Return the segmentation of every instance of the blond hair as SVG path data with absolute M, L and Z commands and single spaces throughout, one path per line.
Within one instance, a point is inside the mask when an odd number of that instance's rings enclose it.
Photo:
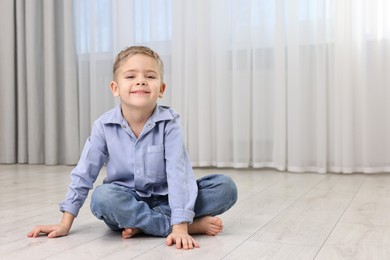
M 160 57 L 157 52 L 154 51 L 148 47 L 144 46 L 131 46 L 124 49 L 120 52 L 118 54 L 116 57 L 113 67 L 113 75 L 115 78 L 115 73 L 124 62 L 130 57 L 136 54 L 142 54 L 153 58 L 157 63 L 159 70 L 161 81 L 163 81 L 164 68 L 163 63 Z

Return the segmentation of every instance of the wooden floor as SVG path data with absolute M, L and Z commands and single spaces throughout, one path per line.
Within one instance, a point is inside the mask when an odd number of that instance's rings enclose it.
M 90 213 L 88 199 L 76 220 L 69 236 L 50 240 L 44 236 L 37 238 L 27 238 L 26 234 L 36 225 L 58 223 L 62 214 L 58 209 L 58 203 L 65 195 L 72 167 L 66 166 L 14 165 L 0 165 L 0 259 L 143 259 L 147 260 L 160 259 L 297 259 L 301 260 L 306 259 L 390 259 L 390 174 L 365 175 L 361 174 L 344 175 L 334 174 L 286 173 L 269 170 L 220 170 L 212 169 L 204 170 L 194 169 L 198 177 L 213 172 L 229 174 L 236 181 L 239 191 L 239 200 L 231 210 L 220 216 L 224 223 L 224 231 L 216 237 L 195 236 L 201 245 L 199 249 L 185 251 L 165 246 L 165 238 L 141 236 L 126 240 L 121 238 L 120 234 L 111 231 Z M 101 184 L 103 171 L 97 182 Z

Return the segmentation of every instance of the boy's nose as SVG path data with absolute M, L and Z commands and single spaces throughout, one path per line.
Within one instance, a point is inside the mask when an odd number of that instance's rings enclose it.
M 137 85 L 146 85 L 146 81 L 144 80 L 142 80 L 138 82 Z

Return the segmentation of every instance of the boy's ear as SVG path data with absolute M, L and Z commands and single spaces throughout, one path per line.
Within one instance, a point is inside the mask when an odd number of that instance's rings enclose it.
M 162 83 L 162 85 L 160 87 L 159 97 L 162 98 L 165 91 L 166 87 L 165 83 Z
M 110 84 L 110 88 L 114 97 L 120 96 L 119 95 L 119 89 L 118 85 L 115 81 L 111 81 Z

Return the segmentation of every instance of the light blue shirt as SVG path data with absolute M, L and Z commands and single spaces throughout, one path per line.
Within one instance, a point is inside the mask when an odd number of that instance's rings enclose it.
M 60 210 L 68 212 L 76 216 L 84 202 L 103 165 L 106 164 L 107 176 L 103 183 L 113 183 L 125 186 L 136 191 L 141 196 L 148 197 L 152 195 L 168 195 L 171 212 L 171 225 L 186 222 L 192 223 L 194 215 L 194 206 L 198 191 L 196 181 L 183 140 L 183 135 L 178 114 L 171 108 L 157 105 L 152 115 L 148 120 L 138 138 L 134 134 L 122 115 L 120 105 L 114 108 L 104 114 L 94 122 L 91 135 L 87 140 L 78 163 L 71 173 L 71 181 L 65 201 L 60 202 Z

